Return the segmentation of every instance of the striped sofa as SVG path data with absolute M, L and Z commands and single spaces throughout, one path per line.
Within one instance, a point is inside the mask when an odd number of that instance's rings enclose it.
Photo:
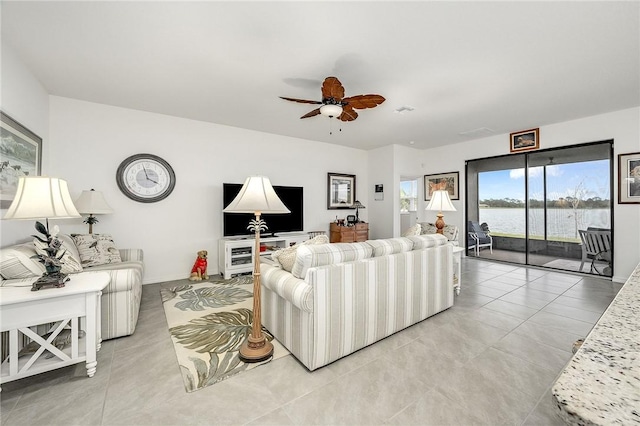
M 360 243 L 346 243 L 311 245 L 301 245 L 297 250 L 295 263 L 290 273 L 278 266 L 265 263 L 261 264 L 262 280 L 262 321 L 264 326 L 297 358 L 311 371 L 339 359 L 452 306 L 454 298 L 452 246 L 443 235 L 422 235 L 409 237 L 367 241 Z
M 96 271 L 103 271 L 108 272 L 111 278 L 109 285 L 103 290 L 102 299 L 102 339 L 104 340 L 133 334 L 135 329 L 138 317 L 142 291 L 142 282 L 144 270 L 143 253 L 141 249 L 119 249 L 122 262 L 86 267 L 81 266 L 80 255 L 71 238 L 67 235 L 59 234 L 58 238 L 63 242 L 63 248 L 68 251 L 73 260 L 83 272 Z M 0 286 L 29 285 L 45 271 L 42 265 L 32 258 L 36 253 L 33 243 L 24 243 L 0 249 Z

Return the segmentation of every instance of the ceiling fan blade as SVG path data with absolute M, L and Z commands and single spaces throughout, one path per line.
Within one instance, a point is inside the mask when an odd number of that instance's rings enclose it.
M 356 109 L 360 109 L 373 108 L 385 101 L 385 99 L 383 96 L 375 94 L 369 94 L 365 95 L 360 95 L 349 97 L 343 99 L 343 103 L 347 103 L 351 107 Z
M 286 100 L 300 103 L 313 104 L 323 104 L 321 103 L 323 102 L 319 101 L 306 100 L 293 98 L 283 97 L 279 97 L 282 99 Z
M 323 100 L 328 98 L 332 98 L 338 102 L 342 101 L 344 94 L 344 88 L 339 80 L 335 77 L 327 77 L 324 81 L 322 87 L 322 92 Z
M 317 108 L 302 116 L 301 119 L 312 117 L 320 114 L 320 108 Z
M 342 114 L 338 117 L 341 121 L 351 121 L 355 120 L 358 116 L 358 114 L 350 105 L 344 105 L 343 110 Z

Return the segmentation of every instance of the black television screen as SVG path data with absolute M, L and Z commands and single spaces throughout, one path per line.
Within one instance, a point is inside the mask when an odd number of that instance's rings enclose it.
M 280 232 L 292 232 L 304 230 L 303 216 L 303 187 L 277 186 L 273 186 L 276 193 L 291 212 L 288 214 L 262 214 L 261 218 L 265 221 L 268 229 L 262 233 L 268 235 Z M 250 221 L 256 217 L 252 214 L 248 213 L 223 213 L 223 236 L 229 236 L 248 235 L 252 233 L 246 229 Z M 225 209 L 234 199 L 242 187 L 242 184 L 223 183 L 223 205 Z

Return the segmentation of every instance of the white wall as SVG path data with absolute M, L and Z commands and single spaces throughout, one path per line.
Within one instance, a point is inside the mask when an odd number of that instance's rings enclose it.
M 1 46 L 0 108 L 5 113 L 43 139 L 42 160 L 42 174 L 48 174 L 48 154 L 50 150 L 49 137 L 49 107 L 48 94 L 41 84 L 23 64 L 9 45 L 3 40 Z M 2 246 L 24 239 L 35 232 L 33 221 L 1 221 L 0 226 L 1 230 L 0 245 Z M 5 211 L 1 211 L 3 216 Z
M 617 155 L 621 153 L 640 152 L 640 108 L 632 108 L 624 110 L 541 127 L 540 132 L 540 149 L 564 146 L 613 139 L 615 160 L 614 173 L 616 180 L 614 184 L 614 250 L 615 254 L 614 267 L 614 281 L 623 282 L 628 277 L 640 260 L 640 205 L 617 205 Z M 454 202 L 457 212 L 447 213 L 445 220 L 448 224 L 454 222 L 463 230 L 464 218 L 464 204 L 465 160 L 509 154 L 509 134 L 502 134 L 485 138 L 423 151 L 423 162 L 427 174 L 460 170 L 460 183 L 461 201 Z
M 394 147 L 391 145 L 368 151 L 368 172 L 370 184 L 367 188 L 366 192 L 370 201 L 365 205 L 368 216 L 369 228 L 369 238 L 374 239 L 389 238 L 395 236 L 395 230 L 400 228 L 399 211 L 399 174 L 397 177 L 394 168 Z M 374 200 L 375 184 L 383 184 L 384 192 L 384 200 Z
M 367 206 L 367 156 L 365 151 L 162 115 L 51 96 L 50 101 L 50 175 L 67 179 L 74 199 L 84 190 L 92 188 L 102 191 L 115 214 L 98 216 L 100 222 L 94 226 L 94 232 L 111 233 L 119 247 L 138 247 L 144 249 L 146 263 L 145 284 L 187 277 L 198 250 L 208 249 L 210 273 L 217 272 L 218 241 L 222 232 L 222 183 L 227 182 L 242 183 L 247 176 L 258 173 L 268 176 L 274 185 L 304 186 L 305 195 L 305 230 L 328 230 L 329 224 L 338 213 L 341 217 L 354 212 L 326 210 L 327 172 L 339 172 L 357 175 L 357 192 L 361 201 Z M 117 166 L 127 157 L 138 153 L 151 153 L 166 159 L 176 171 L 177 183 L 174 192 L 162 202 L 147 204 L 135 202 L 125 197 L 118 189 L 115 178 Z M 64 232 L 86 233 L 88 227 L 80 219 L 61 222 Z M 361 215 L 366 221 L 367 211 L 363 210 Z

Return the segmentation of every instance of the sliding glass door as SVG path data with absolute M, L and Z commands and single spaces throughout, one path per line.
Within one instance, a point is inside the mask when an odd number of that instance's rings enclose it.
M 470 255 L 519 263 L 608 276 L 612 276 L 613 253 L 612 232 L 612 141 L 467 161 L 467 209 Z M 492 242 L 488 250 L 472 238 L 475 224 L 488 229 Z

